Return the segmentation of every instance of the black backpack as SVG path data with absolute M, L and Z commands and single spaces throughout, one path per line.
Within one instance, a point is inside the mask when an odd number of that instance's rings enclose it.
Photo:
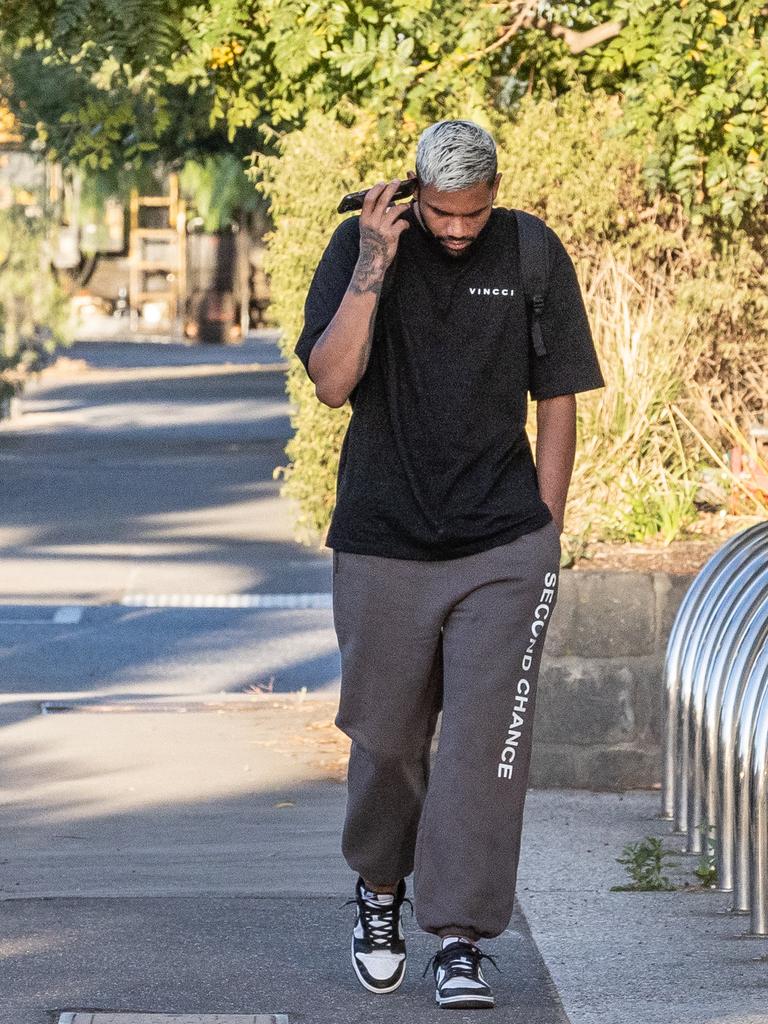
M 528 310 L 529 327 L 534 349 L 537 356 L 547 356 L 540 320 L 549 281 L 549 252 L 547 231 L 545 222 L 537 216 L 515 208 L 514 212 L 518 230 L 521 270 L 526 306 Z

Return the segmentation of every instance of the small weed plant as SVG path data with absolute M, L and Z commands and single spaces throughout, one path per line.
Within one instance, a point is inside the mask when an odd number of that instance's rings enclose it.
M 640 842 L 626 844 L 621 857 L 617 858 L 618 863 L 624 865 L 631 879 L 631 885 L 611 886 L 611 891 L 672 891 L 676 888 L 662 872 L 665 860 L 674 853 L 663 848 L 662 840 L 652 836 L 646 836 Z M 677 866 L 678 862 L 667 861 L 667 866 Z
M 694 873 L 704 887 L 714 888 L 717 883 L 717 868 L 715 852 L 716 842 L 712 834 L 715 826 L 704 820 L 699 827 L 704 845 L 704 849 Z

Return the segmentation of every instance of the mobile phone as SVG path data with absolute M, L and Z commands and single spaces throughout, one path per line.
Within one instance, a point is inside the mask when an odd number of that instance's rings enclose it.
M 364 199 L 370 189 L 365 189 L 360 191 L 351 193 L 344 196 L 339 204 L 337 211 L 339 213 L 343 213 L 362 209 Z M 417 178 L 410 178 L 402 181 L 392 197 L 393 201 L 411 196 L 417 185 Z

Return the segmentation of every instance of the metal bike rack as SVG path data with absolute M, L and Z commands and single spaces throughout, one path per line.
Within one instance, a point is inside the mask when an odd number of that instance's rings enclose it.
M 768 934 L 768 521 L 751 527 L 729 540 L 704 566 L 688 590 L 680 606 L 670 634 L 664 668 L 664 745 L 662 789 L 662 816 L 672 819 L 676 830 L 686 835 L 686 852 L 700 853 L 703 847 L 702 822 L 714 830 L 719 888 L 734 892 L 734 910 L 751 910 L 754 934 Z
M 750 681 L 752 666 L 768 635 L 768 605 L 764 605 L 750 619 L 733 659 L 726 668 L 727 674 L 721 694 L 708 693 L 707 728 L 710 742 L 704 747 L 705 771 L 709 786 L 714 780 L 714 804 L 707 820 L 717 824 L 718 838 L 716 849 L 719 888 L 727 892 L 734 888 L 734 868 L 736 813 L 735 801 L 737 776 L 735 771 L 736 759 L 736 736 L 737 720 L 744 701 L 744 695 Z M 737 893 L 735 903 L 742 903 L 741 909 L 745 909 L 744 898 Z
M 708 821 L 712 823 L 717 812 L 713 772 L 709 778 L 713 784 L 705 795 L 705 771 L 703 746 L 709 746 L 711 741 L 706 732 L 705 708 L 708 695 L 710 704 L 717 699 L 727 676 L 727 669 L 741 645 L 744 632 L 752 615 L 768 602 L 766 575 L 768 568 L 768 537 L 756 541 L 749 557 L 744 558 L 728 572 L 722 573 L 720 585 L 704 621 L 703 637 L 693 660 L 692 687 L 689 711 L 687 769 L 688 773 L 688 793 L 686 831 L 688 853 L 702 853 L 703 844 L 700 829 L 706 795 Z
M 750 809 L 748 845 L 749 859 L 751 930 L 754 934 L 768 935 L 768 683 L 768 644 L 765 644 L 751 671 L 763 682 L 760 693 L 760 702 L 756 712 L 751 743 Z
M 692 639 L 692 630 L 701 610 L 710 600 L 710 589 L 723 569 L 733 560 L 739 559 L 743 548 L 768 532 L 768 524 L 757 524 L 728 540 L 709 560 L 700 571 L 688 589 L 675 617 L 668 642 L 664 670 L 664 717 L 662 795 L 662 816 L 675 821 L 678 830 L 684 831 L 687 826 L 687 772 L 678 771 L 678 757 L 687 756 L 688 744 L 688 710 L 690 702 L 690 689 L 684 692 L 682 673 L 684 664 L 696 650 Z

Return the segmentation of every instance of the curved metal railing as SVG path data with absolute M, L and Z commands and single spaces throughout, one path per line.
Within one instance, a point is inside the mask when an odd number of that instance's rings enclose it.
M 722 566 L 738 553 L 740 548 L 764 528 L 764 524 L 759 524 L 729 539 L 710 559 L 700 571 L 686 592 L 676 615 L 670 634 L 667 647 L 664 672 L 664 718 L 662 800 L 662 816 L 679 821 L 681 816 L 675 808 L 687 808 L 687 787 L 684 794 L 677 780 L 676 762 L 677 758 L 679 717 L 687 724 L 687 715 L 679 716 L 677 711 L 683 703 L 681 692 L 681 663 L 689 648 L 690 630 L 691 623 L 695 620 L 710 584 L 716 577 Z M 687 809 L 682 819 L 687 819 Z
M 724 544 L 703 567 L 687 591 L 677 613 L 668 642 L 664 671 L 664 720 L 662 782 L 662 816 L 673 820 L 675 829 L 686 835 L 686 851 L 699 854 L 705 846 L 705 831 L 714 830 L 719 889 L 734 892 L 734 910 L 750 910 L 753 933 L 768 934 L 768 521 L 744 530 Z

